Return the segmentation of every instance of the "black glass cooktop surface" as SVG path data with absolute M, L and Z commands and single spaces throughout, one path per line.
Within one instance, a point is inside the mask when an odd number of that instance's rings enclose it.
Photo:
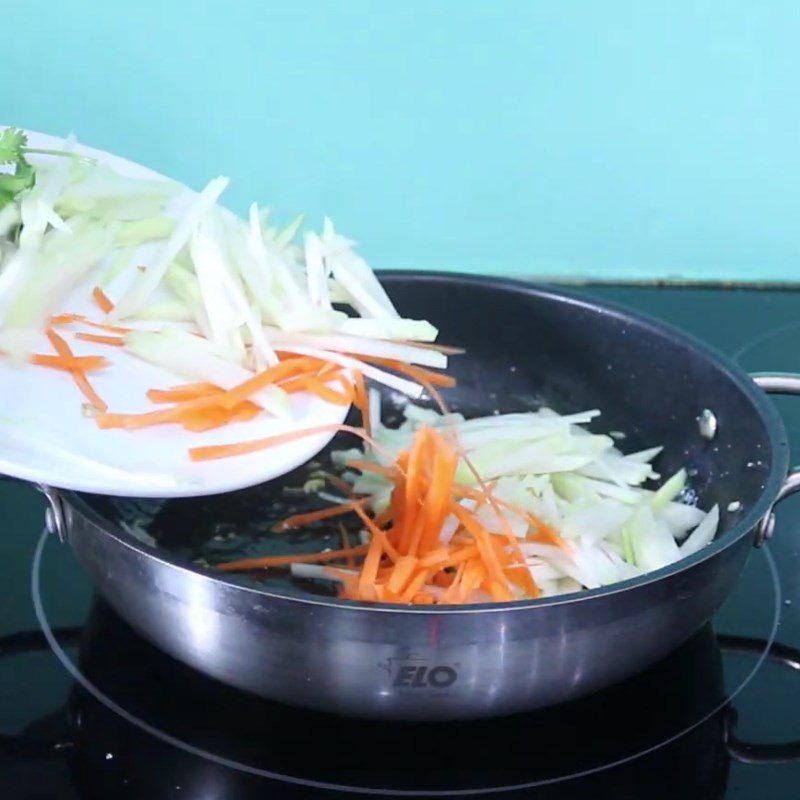
M 68 547 L 42 534 L 43 498 L 30 487 L 0 482 L 0 666 L 0 798 L 197 798 L 317 798 L 378 795 L 561 798 L 797 798 L 800 786 L 800 499 L 781 504 L 775 534 L 766 549 L 754 550 L 735 591 L 712 622 L 662 662 L 617 687 L 559 707 L 503 719 L 441 724 L 384 723 L 340 718 L 280 706 L 231 690 L 177 663 L 145 642 L 98 600 Z M 733 356 L 749 371 L 800 371 L 800 295 L 789 292 L 602 287 L 584 291 L 636 307 L 683 327 Z M 800 452 L 800 399 L 778 398 L 795 452 Z

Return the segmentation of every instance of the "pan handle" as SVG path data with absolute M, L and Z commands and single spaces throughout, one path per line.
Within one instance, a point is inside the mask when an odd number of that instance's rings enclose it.
M 757 530 L 754 546 L 759 547 L 772 536 L 775 526 L 775 519 L 774 508 L 777 503 L 800 490 L 800 468 L 794 468 L 787 476 L 770 510 L 761 521 Z M 773 394 L 800 395 L 800 373 L 753 373 L 751 376 L 755 383 L 766 393 Z
M 771 394 L 779 394 L 796 395 L 800 394 L 800 374 L 794 373 L 770 372 L 759 372 L 750 374 L 755 383 L 765 392 Z

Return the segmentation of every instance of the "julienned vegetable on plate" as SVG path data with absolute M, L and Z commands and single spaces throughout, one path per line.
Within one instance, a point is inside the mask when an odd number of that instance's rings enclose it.
M 401 318 L 370 268 L 327 219 L 321 233 L 300 233 L 302 216 L 280 230 L 269 226 L 269 214 L 253 204 L 245 221 L 217 205 L 228 179 L 216 178 L 195 196 L 173 182 L 126 179 L 72 150 L 34 151 L 21 131 L 6 129 L 0 136 L 0 160 L 13 171 L 0 175 L 0 348 L 4 357 L 29 367 L 69 372 L 83 400 L 83 411 L 102 429 L 177 425 L 196 433 L 249 421 L 262 414 L 291 416 L 293 393 L 310 392 L 330 403 L 358 407 L 362 426 L 328 425 L 273 436 L 191 448 L 189 455 L 195 461 L 236 457 L 328 429 L 347 430 L 363 438 L 365 450 L 338 455 L 346 480 L 340 505 L 286 520 L 285 528 L 356 513 L 363 524 L 363 542 L 307 557 L 269 557 L 218 565 L 221 570 L 236 571 L 290 565 L 295 575 L 340 583 L 342 597 L 371 602 L 454 604 L 534 598 L 611 584 L 668 565 L 711 542 L 720 517 L 717 506 L 706 513 L 680 500 L 687 479 L 683 470 L 654 490 L 641 485 L 658 477 L 649 464 L 660 448 L 623 456 L 612 439 L 583 429 L 599 411 L 563 417 L 549 410 L 467 420 L 449 412 L 436 389 L 453 383 L 441 373 L 454 349 L 434 344 L 438 331 L 427 321 Z M 176 385 L 149 389 L 150 411 L 132 414 L 110 409 L 91 383 L 95 371 L 114 369 L 114 353 L 122 350 L 176 374 Z M 425 391 L 440 403 L 442 414 L 409 404 L 399 430 L 381 425 L 378 393 L 368 382 L 419 399 Z M 62 305 L 78 288 L 94 299 L 96 315 L 72 313 Z M 97 355 L 74 355 L 69 339 L 97 345 Z M 32 352 L 31 344 L 43 329 L 53 352 Z
M 271 227 L 269 211 L 253 204 L 245 221 L 217 204 L 229 180 L 215 177 L 198 195 L 171 181 L 127 178 L 77 152 L 69 139 L 63 150 L 28 149 L 25 133 L 9 128 L 0 133 L 0 163 L 10 170 L 0 176 L 0 349 L 8 360 L 69 371 L 85 400 L 83 414 L 94 415 L 100 428 L 138 428 L 173 422 L 197 433 L 266 414 L 284 418 L 292 417 L 291 395 L 308 391 L 333 404 L 365 403 L 364 378 L 417 398 L 424 391 L 417 379 L 447 365 L 447 352 L 433 344 L 438 332 L 428 321 L 401 318 L 366 262 L 326 218 L 322 233 L 301 232 L 302 214 L 282 228 Z M 176 386 L 154 386 L 148 394 L 153 413 L 124 414 L 124 409 L 110 409 L 91 382 L 93 372 L 114 369 L 114 355 L 122 350 L 175 374 Z M 95 315 L 72 313 L 64 304 L 78 290 L 95 301 Z M 97 353 L 81 359 L 71 352 L 70 339 L 97 345 Z M 31 352 L 45 329 L 52 353 Z M 191 457 L 201 459 L 209 455 L 201 451 Z

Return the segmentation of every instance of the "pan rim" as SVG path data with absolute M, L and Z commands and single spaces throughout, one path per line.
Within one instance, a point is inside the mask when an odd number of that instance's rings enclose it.
M 701 354 L 749 399 L 764 425 L 772 450 L 770 468 L 758 498 L 735 525 L 700 551 L 669 566 L 611 585 L 553 597 L 497 603 L 470 604 L 455 606 L 420 606 L 362 602 L 325 597 L 303 596 L 277 590 L 265 589 L 234 583 L 222 573 L 177 559 L 167 558 L 162 550 L 140 541 L 103 517 L 85 498 L 87 493 L 60 491 L 63 500 L 105 534 L 119 543 L 167 567 L 198 575 L 231 589 L 241 590 L 263 599 L 383 614 L 448 615 L 497 613 L 563 606 L 612 596 L 648 586 L 691 569 L 715 557 L 752 532 L 773 504 L 788 471 L 789 461 L 789 443 L 782 417 L 768 396 L 739 365 L 726 355 L 697 337 L 657 318 L 619 303 L 598 300 L 569 289 L 524 279 L 442 271 L 389 270 L 379 272 L 379 278 L 389 280 L 411 280 L 423 283 L 468 284 L 562 302 L 596 313 L 608 315 L 679 342 Z

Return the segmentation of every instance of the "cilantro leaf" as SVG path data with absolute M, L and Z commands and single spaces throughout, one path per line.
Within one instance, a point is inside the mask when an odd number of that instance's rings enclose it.
M 12 164 L 24 159 L 24 149 L 27 145 L 27 136 L 22 130 L 15 128 L 6 128 L 0 135 L 0 164 Z
M 26 189 L 33 187 L 35 180 L 35 171 L 32 165 L 25 160 L 24 156 L 21 153 L 16 160 L 16 165 L 14 173 L 0 173 L 0 209 L 7 205 L 15 200 L 17 194 Z

